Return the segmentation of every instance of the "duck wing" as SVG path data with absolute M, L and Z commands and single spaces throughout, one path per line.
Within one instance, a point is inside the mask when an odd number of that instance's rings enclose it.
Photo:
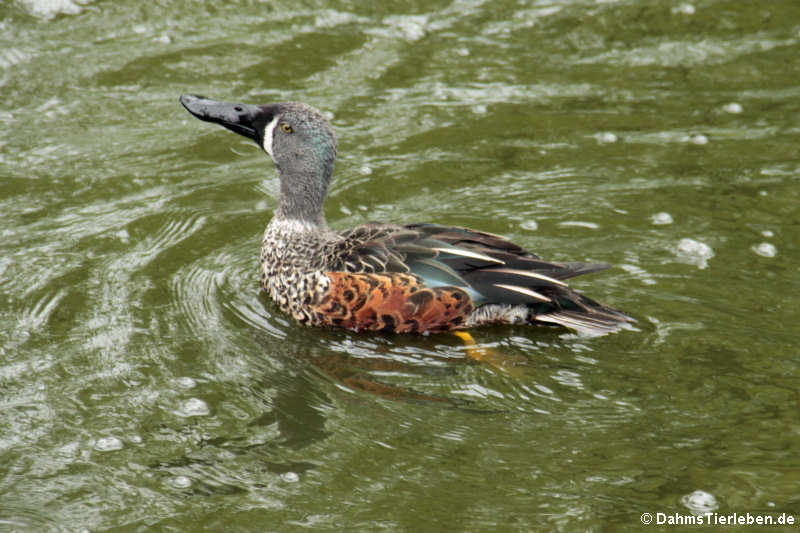
M 488 303 L 506 303 L 510 304 L 548 302 L 552 300 L 551 296 L 567 287 L 563 280 L 580 275 L 607 269 L 611 265 L 576 262 L 552 262 L 543 260 L 501 236 L 465 228 L 430 224 L 395 225 L 369 223 L 345 232 L 325 255 L 328 259 L 325 270 L 355 273 L 382 273 L 387 272 L 410 273 L 419 277 L 428 286 L 454 286 L 467 290 L 476 305 Z
M 390 273 L 410 274 L 418 278 L 420 288 L 459 288 L 468 295 L 475 312 L 473 323 L 504 322 L 532 322 L 551 325 L 557 324 L 579 331 L 598 333 L 619 329 L 620 324 L 635 321 L 625 314 L 595 301 L 569 287 L 564 280 L 609 268 L 606 263 L 560 262 L 546 261 L 501 236 L 465 228 L 432 224 L 396 225 L 369 223 L 341 234 L 342 239 L 334 243 L 327 256 L 329 260 L 325 270 L 367 274 Z M 515 313 L 509 313 L 509 308 L 517 309 Z

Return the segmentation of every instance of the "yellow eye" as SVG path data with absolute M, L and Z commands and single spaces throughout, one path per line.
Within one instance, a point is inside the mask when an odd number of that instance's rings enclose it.
M 281 127 L 282 131 L 288 134 L 289 134 L 293 133 L 293 129 L 289 124 L 284 122 L 284 123 L 281 124 Z

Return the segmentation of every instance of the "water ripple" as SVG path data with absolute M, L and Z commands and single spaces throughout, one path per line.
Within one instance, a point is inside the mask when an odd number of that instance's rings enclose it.
M 60 524 L 57 518 L 53 517 L 52 512 L 40 508 L 36 508 L 22 504 L 14 504 L 13 502 L 5 501 L 0 506 L 0 531 L 12 533 L 21 532 L 36 532 L 50 533 L 76 531 L 73 527 L 66 525 Z
M 590 530 L 631 528 L 631 503 L 652 508 L 667 501 L 690 508 L 705 485 L 729 509 L 786 505 L 773 494 L 792 494 L 794 387 L 796 374 L 796 210 L 797 84 L 791 68 L 799 38 L 793 0 L 760 5 L 724 0 L 706 3 L 445 0 L 438 3 L 341 3 L 334 6 L 243 0 L 227 3 L 19 0 L 0 7 L 0 78 L 5 104 L 0 113 L 0 453 L 0 530 L 243 529 L 266 522 L 334 530 L 496 530 L 499 516 L 514 530 Z M 469 348 L 453 335 L 379 335 L 299 326 L 260 291 L 256 264 L 260 234 L 276 204 L 279 186 L 274 168 L 253 143 L 189 118 L 176 102 L 179 93 L 198 92 L 256 103 L 290 99 L 308 101 L 332 115 L 341 142 L 337 171 L 326 213 L 331 226 L 340 230 L 368 220 L 466 225 L 505 235 L 549 259 L 612 262 L 620 267 L 574 280 L 579 290 L 637 316 L 640 330 L 592 340 L 544 328 L 481 328 Z

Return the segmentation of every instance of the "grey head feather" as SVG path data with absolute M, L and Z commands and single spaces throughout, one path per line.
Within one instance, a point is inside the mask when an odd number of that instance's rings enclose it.
M 320 111 L 303 103 L 295 102 L 286 102 L 273 105 L 274 119 L 266 125 L 267 129 L 272 128 L 271 135 L 265 130 L 264 140 L 271 140 L 269 151 L 278 169 L 280 181 L 280 204 L 275 216 L 281 219 L 294 219 L 310 223 L 316 226 L 325 227 L 324 204 L 332 178 L 337 151 L 337 142 L 335 134 L 329 122 Z

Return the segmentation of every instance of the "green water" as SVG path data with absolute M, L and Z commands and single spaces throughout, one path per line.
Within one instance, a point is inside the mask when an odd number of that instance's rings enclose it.
M 682 528 L 640 522 L 641 513 L 689 516 L 705 512 L 800 516 L 798 235 L 800 231 L 800 4 L 796 1 L 537 1 L 257 2 L 10 0 L 0 10 L 0 531 L 410 531 L 676 531 Z M 340 157 L 327 211 L 328 222 L 339 230 L 370 220 L 458 224 L 503 234 L 549 259 L 611 262 L 617 268 L 575 281 L 579 289 L 638 318 L 638 329 L 596 339 L 526 328 L 487 328 L 474 335 L 502 364 L 474 362 L 455 336 L 383 336 L 298 327 L 259 293 L 256 267 L 261 234 L 277 202 L 275 169 L 251 142 L 191 118 L 177 102 L 184 92 L 253 103 L 301 99 L 330 113 L 340 139 Z

